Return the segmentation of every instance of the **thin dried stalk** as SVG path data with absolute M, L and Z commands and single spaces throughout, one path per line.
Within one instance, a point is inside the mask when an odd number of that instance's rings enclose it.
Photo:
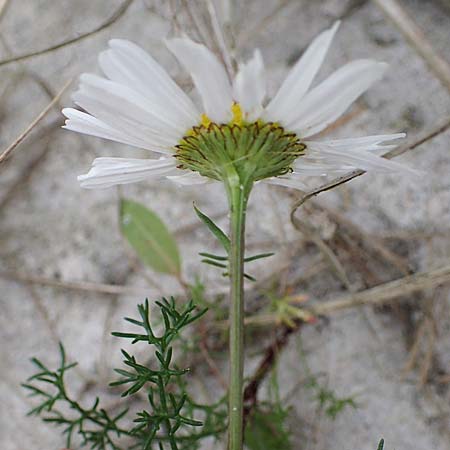
M 303 234 L 305 238 L 315 244 L 323 256 L 324 260 L 328 262 L 330 267 L 341 282 L 349 291 L 353 290 L 349 279 L 343 266 L 334 252 L 321 237 L 319 233 L 309 224 L 305 221 L 300 220 L 296 217 L 293 217 L 292 225 Z
M 181 3 L 187 14 L 190 24 L 191 30 L 195 31 L 200 41 L 207 45 L 208 42 L 211 42 L 212 38 L 208 29 L 201 22 L 199 15 L 193 10 L 194 6 L 192 2 L 188 2 L 188 0 L 181 0 Z
M 0 164 L 4 162 L 10 155 L 28 135 L 33 129 L 50 111 L 59 101 L 61 97 L 70 85 L 74 79 L 70 79 L 57 94 L 47 106 L 29 125 L 7 149 L 0 154 Z
M 218 381 L 221 386 L 225 392 L 228 388 L 228 385 L 220 370 L 214 360 L 213 360 L 205 343 L 204 340 L 201 340 L 199 345 L 200 351 L 203 357 L 211 372 L 215 377 Z
M 40 129 L 33 137 L 34 139 L 33 143 L 38 143 L 43 147 L 41 151 L 37 151 L 33 150 L 33 157 L 20 171 L 18 175 L 12 183 L 6 190 L 4 195 L 0 198 L 0 210 L 2 210 L 14 196 L 15 192 L 29 180 L 37 167 L 44 162 L 47 155 L 50 151 L 51 147 L 49 144 L 51 138 L 52 132 L 61 126 L 63 122 L 63 118 L 59 117 Z M 24 78 L 28 78 L 39 86 L 50 101 L 56 96 L 53 90 L 44 80 L 34 73 L 24 69 L 18 72 L 18 76 L 12 78 L 11 82 L 8 86 Z
M 314 302 L 301 308 L 306 312 L 316 316 L 327 316 L 338 311 L 355 308 L 361 306 L 377 306 L 388 303 L 393 303 L 402 299 L 409 295 L 428 289 L 432 289 L 442 285 L 450 283 L 450 263 L 440 268 L 426 272 L 417 273 L 413 275 L 400 278 L 357 293 L 351 293 L 339 296 L 333 300 L 322 302 Z M 279 323 L 279 317 L 274 314 L 269 313 L 246 317 L 245 325 L 263 326 Z M 223 321 L 218 324 L 220 328 L 225 328 L 228 326 L 227 321 Z
M 43 277 L 17 273 L 15 272 L 0 272 L 0 278 L 31 284 L 78 291 L 93 292 L 101 294 L 116 295 L 127 295 L 148 296 L 149 292 L 149 289 L 145 287 L 135 287 L 119 285 L 80 281 L 81 282 L 69 282 Z
M 412 18 L 396 0 L 374 0 L 376 4 L 380 7 L 389 19 L 393 22 L 415 50 L 424 60 L 430 69 L 446 88 L 450 93 L 450 66 L 447 61 L 442 58 L 434 49 L 432 45 L 421 29 Z
M 112 25 L 124 15 L 133 2 L 135 0 L 125 0 L 108 19 L 95 29 L 85 33 L 81 34 L 77 37 L 68 39 L 42 50 L 40 50 L 26 54 L 6 59 L 0 62 L 0 67 L 9 64 L 45 54 L 64 47 L 78 42 L 94 35 Z
M 326 315 L 341 310 L 359 306 L 367 305 L 374 306 L 383 304 L 391 301 L 398 300 L 414 293 L 427 289 L 435 288 L 439 286 L 450 282 L 450 264 L 440 268 L 426 272 L 417 273 L 413 275 L 404 277 L 366 290 L 361 292 L 342 296 L 334 300 L 311 306 L 311 313 L 318 315 Z
M 237 40 L 237 48 L 250 40 L 250 39 L 254 39 L 261 31 L 265 29 L 274 18 L 288 5 L 293 2 L 291 0 L 281 0 L 274 9 L 270 12 L 264 17 L 255 25 L 249 29 L 243 27 L 244 31 L 238 35 Z M 233 11 L 237 10 L 237 4 Z
M 176 5 L 174 0 L 170 0 L 168 3 L 171 17 L 171 21 L 173 26 L 174 32 L 177 34 L 181 34 L 182 30 L 182 27 L 178 19 L 178 13 Z
M 221 54 L 221 58 L 224 63 L 227 70 L 229 76 L 232 78 L 235 72 L 235 66 L 231 57 L 225 38 L 222 27 L 217 16 L 216 8 L 212 0 L 206 0 L 207 7 L 210 17 L 211 25 L 217 41 Z
M 339 227 L 341 232 L 345 234 L 354 241 L 373 254 L 384 263 L 387 262 L 397 269 L 402 275 L 411 275 L 413 272 L 407 260 L 406 260 L 393 252 L 387 247 L 386 247 L 381 239 L 373 235 L 369 235 L 360 227 L 335 210 L 329 208 L 319 204 L 312 202 L 312 207 L 321 211 L 325 211 L 332 221 Z
M 406 375 L 406 374 L 412 371 L 416 365 L 420 353 L 420 349 L 426 330 L 426 322 L 422 321 L 418 328 L 415 336 L 413 345 L 409 351 L 409 355 L 407 360 L 402 371 L 403 373 L 403 379 Z
M 3 15 L 5 11 L 9 0 L 0 0 L 0 20 Z
M 432 321 L 428 318 L 426 318 L 425 321 L 428 333 L 427 346 L 420 371 L 420 376 L 419 380 L 418 385 L 421 389 L 426 384 L 429 379 L 430 373 L 433 367 L 433 359 L 435 355 L 436 333 L 435 335 L 434 327 Z
M 33 149 L 33 158 L 27 162 L 25 166 L 19 173 L 12 183 L 8 187 L 0 198 L 0 211 L 4 209 L 12 200 L 19 189 L 24 187 L 31 178 L 35 170 L 44 162 L 52 147 L 49 142 L 52 136 L 52 133 L 62 125 L 62 119 L 56 119 L 46 127 L 42 127 L 39 131 L 39 134 L 33 142 L 34 145 L 38 144 L 39 150 Z

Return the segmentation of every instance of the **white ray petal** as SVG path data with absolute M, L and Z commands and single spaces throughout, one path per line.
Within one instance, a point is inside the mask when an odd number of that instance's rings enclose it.
M 167 158 L 156 160 L 101 157 L 94 160 L 88 173 L 77 177 L 81 187 L 88 189 L 105 188 L 120 184 L 125 184 L 142 181 L 149 178 L 159 179 L 176 170 L 176 161 L 172 158 Z
M 295 112 L 295 118 L 285 123 L 281 122 L 285 127 L 296 132 L 301 137 L 305 138 L 313 135 L 321 131 L 340 117 L 357 98 L 369 88 L 372 84 L 381 79 L 387 68 L 387 64 L 369 60 L 357 60 L 347 64 L 335 72 L 323 82 L 306 94 Z
M 175 183 L 182 186 L 197 185 L 208 184 L 214 182 L 212 179 L 202 176 L 197 172 L 195 172 L 181 173 L 185 171 L 180 170 L 176 171 L 183 174 L 179 175 L 172 175 L 165 177 Z
M 246 114 L 246 120 L 251 122 L 257 120 L 260 116 L 263 109 L 262 104 L 266 95 L 266 84 L 263 59 L 259 50 L 255 50 L 253 57 L 247 62 L 239 66 L 239 70 L 233 82 L 233 94 L 234 100 L 240 104 Z
M 142 69 L 145 68 L 146 73 L 141 73 L 140 76 L 143 82 L 149 82 L 149 75 L 151 74 L 154 88 L 156 85 L 166 92 L 167 97 L 171 98 L 172 103 L 180 103 L 180 107 L 184 108 L 194 121 L 198 121 L 199 114 L 195 106 L 192 101 L 176 83 L 172 79 L 167 73 L 150 55 L 137 45 L 127 40 L 115 39 L 109 41 L 109 44 L 116 54 L 120 54 L 130 66 L 139 69 L 135 64 L 139 64 Z
M 274 177 L 261 180 L 261 182 L 266 184 L 277 185 L 290 188 L 298 189 L 307 192 L 308 188 L 305 183 L 295 178 L 290 175 L 284 175 L 279 177 Z
M 127 87 L 119 83 L 90 74 L 83 74 L 80 78 L 80 88 L 73 96 L 75 100 L 79 94 L 84 94 L 89 98 L 105 105 L 115 112 L 123 115 L 128 114 L 134 120 L 145 124 L 162 134 L 182 137 L 187 130 L 186 126 L 179 121 L 175 121 L 168 111 L 167 106 L 162 102 L 150 101 L 134 90 Z
M 318 157 L 326 164 L 332 164 L 336 166 L 345 165 L 364 170 L 369 170 L 379 172 L 399 172 L 416 175 L 420 173 L 400 163 L 386 159 L 362 148 L 344 147 L 329 145 L 325 142 L 309 142 L 307 154 L 313 158 Z M 295 167 L 301 167 L 302 162 L 300 157 L 295 163 Z M 304 164 L 308 164 L 307 160 Z
M 74 97 L 76 103 L 83 107 L 88 112 L 118 131 L 134 139 L 147 142 L 149 146 L 157 146 L 166 148 L 168 150 L 174 146 L 179 140 L 173 137 L 165 136 L 134 119 L 124 112 L 121 116 L 115 111 L 98 101 L 93 100 L 89 97 L 81 93 L 77 93 Z
M 186 130 L 198 122 L 200 116 L 193 103 L 189 98 L 170 77 L 167 73 L 153 58 L 137 45 L 129 41 L 119 40 L 111 40 L 109 44 L 111 48 L 101 53 L 99 59 L 101 69 L 109 79 L 134 90 L 153 103 L 164 105 L 169 115 L 177 122 L 182 123 Z
M 163 146 L 159 146 L 146 140 L 144 140 L 132 137 L 113 128 L 91 115 L 73 108 L 64 108 L 62 111 L 63 115 L 67 117 L 67 119 L 63 128 L 80 133 L 106 139 L 113 141 L 122 143 L 136 147 L 167 154 L 171 154 L 174 152 Z
M 213 122 L 220 123 L 226 123 L 231 119 L 232 91 L 228 77 L 224 67 L 213 53 L 204 46 L 194 42 L 186 38 L 174 38 L 166 41 L 166 45 L 190 74 L 197 89 L 201 96 L 206 113 Z
M 294 173 L 292 174 L 292 178 L 295 178 L 299 176 L 306 177 L 311 177 L 333 175 L 337 175 L 349 172 L 355 169 L 355 167 L 347 164 L 344 164 L 338 161 L 327 163 L 323 163 L 316 161 L 312 162 L 310 161 L 306 161 L 300 162 L 299 160 L 294 166 Z
M 265 120 L 274 122 L 279 121 L 290 122 L 294 117 L 296 110 L 300 105 L 302 99 L 310 87 L 315 77 L 323 62 L 331 43 L 340 24 L 339 20 L 331 28 L 323 32 L 315 38 L 292 69 L 273 99 L 268 105 L 263 116 Z
M 395 133 L 397 134 L 367 136 L 354 138 L 338 139 L 322 141 L 305 141 L 305 144 L 313 146 L 324 144 L 331 147 L 336 148 L 351 148 L 364 150 L 368 151 L 380 149 L 385 149 L 392 146 L 379 145 L 385 142 L 400 139 L 406 137 L 406 133 Z
M 178 143 L 184 133 L 165 123 L 158 117 L 154 115 L 155 111 L 150 111 L 143 105 L 132 102 L 133 96 L 128 97 L 127 87 L 119 86 L 117 91 L 118 95 L 113 94 L 116 83 L 96 77 L 83 76 L 83 80 L 88 81 L 82 83 L 79 90 L 73 96 L 74 102 L 107 125 L 121 133 L 126 135 L 135 140 L 147 142 L 147 146 L 154 146 L 169 149 Z

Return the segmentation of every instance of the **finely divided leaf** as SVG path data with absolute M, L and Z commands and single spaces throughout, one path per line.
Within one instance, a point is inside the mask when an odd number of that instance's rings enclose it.
M 224 256 L 216 255 L 210 253 L 204 252 L 200 252 L 199 255 L 203 257 L 219 261 L 228 261 L 228 256 Z
M 272 252 L 268 253 L 264 253 L 255 255 L 250 257 L 246 257 L 244 260 L 244 262 L 249 262 L 264 258 L 266 258 L 274 255 L 274 253 Z
M 209 229 L 217 238 L 225 249 L 228 254 L 230 250 L 230 240 L 222 230 L 207 216 L 203 213 L 194 205 L 194 210 L 198 216 Z

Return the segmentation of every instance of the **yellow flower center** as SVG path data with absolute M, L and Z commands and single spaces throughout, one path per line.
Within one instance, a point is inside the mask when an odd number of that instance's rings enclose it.
M 209 126 L 212 122 L 207 115 L 203 113 L 202 115 L 201 113 L 201 125 L 206 128 L 210 127 Z
M 238 103 L 234 102 L 231 108 L 231 109 L 233 116 L 231 123 L 236 125 L 241 126 L 243 122 L 243 113 L 241 107 Z

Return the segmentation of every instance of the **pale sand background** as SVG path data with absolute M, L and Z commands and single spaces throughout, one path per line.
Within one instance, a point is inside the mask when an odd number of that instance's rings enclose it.
M 129 155 L 146 154 L 117 144 L 78 136 L 60 130 L 54 110 L 0 170 L 0 269 L 69 281 L 79 280 L 147 287 L 150 299 L 179 290 L 170 278 L 158 278 L 135 261 L 117 230 L 117 190 L 81 191 L 75 176 L 86 171 L 95 155 Z M 424 312 L 420 307 L 408 317 L 412 330 L 394 314 L 367 309 L 335 314 L 327 325 L 309 326 L 302 333 L 302 343 L 310 369 L 341 396 L 357 395 L 358 410 L 347 409 L 334 421 L 316 418 L 310 392 L 299 388 L 290 397 L 294 405 L 292 418 L 298 450 L 374 450 L 379 438 L 384 435 L 390 450 L 444 450 L 450 448 L 448 384 L 437 383 L 439 373 L 431 372 L 429 385 L 418 389 L 418 370 L 401 375 L 408 358 L 406 334 L 413 333 Z M 0 279 L 0 399 L 0 449 L 5 450 L 50 450 L 64 447 L 58 431 L 24 415 L 32 404 L 18 384 L 31 373 L 30 355 L 55 360 L 57 339 L 63 340 L 71 357 L 78 358 L 84 376 L 105 385 L 112 376 L 110 368 L 118 364 L 118 343 L 109 337 L 109 331 L 122 327 L 121 316 L 133 313 L 138 296 L 110 296 L 34 286 Z M 333 136 L 353 136 L 407 130 L 411 137 L 435 124 L 450 113 L 449 94 L 375 5 L 369 0 L 346 16 L 320 77 L 352 58 L 371 57 L 392 63 L 388 76 L 368 93 L 360 104 L 366 109 L 337 132 Z M 322 195 L 319 201 L 337 209 L 369 233 L 426 233 L 430 238 L 406 242 L 402 248 L 416 269 L 425 270 L 441 265 L 450 255 L 449 229 L 450 211 L 450 149 L 448 132 L 400 159 L 427 172 L 422 179 L 408 180 L 393 176 L 364 176 L 336 192 Z M 4 150 L 49 101 L 47 87 L 55 94 L 70 77 L 96 69 L 96 56 L 111 37 L 130 38 L 147 49 L 176 75 L 181 73 L 160 40 L 170 32 L 170 22 L 150 10 L 151 1 L 135 0 L 124 16 L 111 27 L 72 46 L 16 64 L 0 67 L 0 148 Z M 0 59 L 37 50 L 96 27 L 118 7 L 119 0 L 11 0 L 0 22 Z M 244 39 L 240 54 L 247 55 L 256 45 L 262 50 L 268 69 L 272 93 L 293 61 L 312 37 L 332 23 L 352 2 L 341 0 L 312 1 L 300 0 L 291 2 L 257 34 Z M 194 200 L 209 214 L 224 212 L 225 204 L 221 189 L 179 188 L 171 184 L 151 185 L 143 183 L 122 189 L 127 197 L 138 199 L 159 212 L 173 231 L 197 222 L 190 203 Z M 301 237 L 290 226 L 288 216 L 293 197 L 284 189 L 256 188 L 249 212 L 248 243 L 269 241 L 268 249 L 273 249 L 277 240 L 294 239 L 299 247 Z M 450 61 L 450 11 L 443 1 L 402 1 L 443 57 Z M 448 292 L 442 289 L 434 291 L 437 338 L 434 347 L 435 366 L 445 374 L 450 371 L 450 328 Z M 196 275 L 197 252 L 214 244 L 204 229 L 178 235 L 187 278 Z M 299 338 L 292 339 L 280 362 L 283 394 L 306 376 L 303 364 L 299 359 Z M 324 272 L 296 290 L 323 300 L 342 291 L 336 278 Z M 242 29 L 244 34 L 277 4 L 273 1 L 246 1 Z M 317 252 L 310 247 L 306 255 L 295 253 L 290 276 L 298 276 L 317 260 Z M 271 264 L 257 266 L 261 279 L 285 259 L 286 249 L 281 249 Z M 213 269 L 203 268 L 203 276 L 215 290 L 224 284 Z M 68 93 L 60 103 L 71 105 Z M 74 381 L 75 390 L 84 386 Z M 26 168 L 36 160 L 34 170 Z

